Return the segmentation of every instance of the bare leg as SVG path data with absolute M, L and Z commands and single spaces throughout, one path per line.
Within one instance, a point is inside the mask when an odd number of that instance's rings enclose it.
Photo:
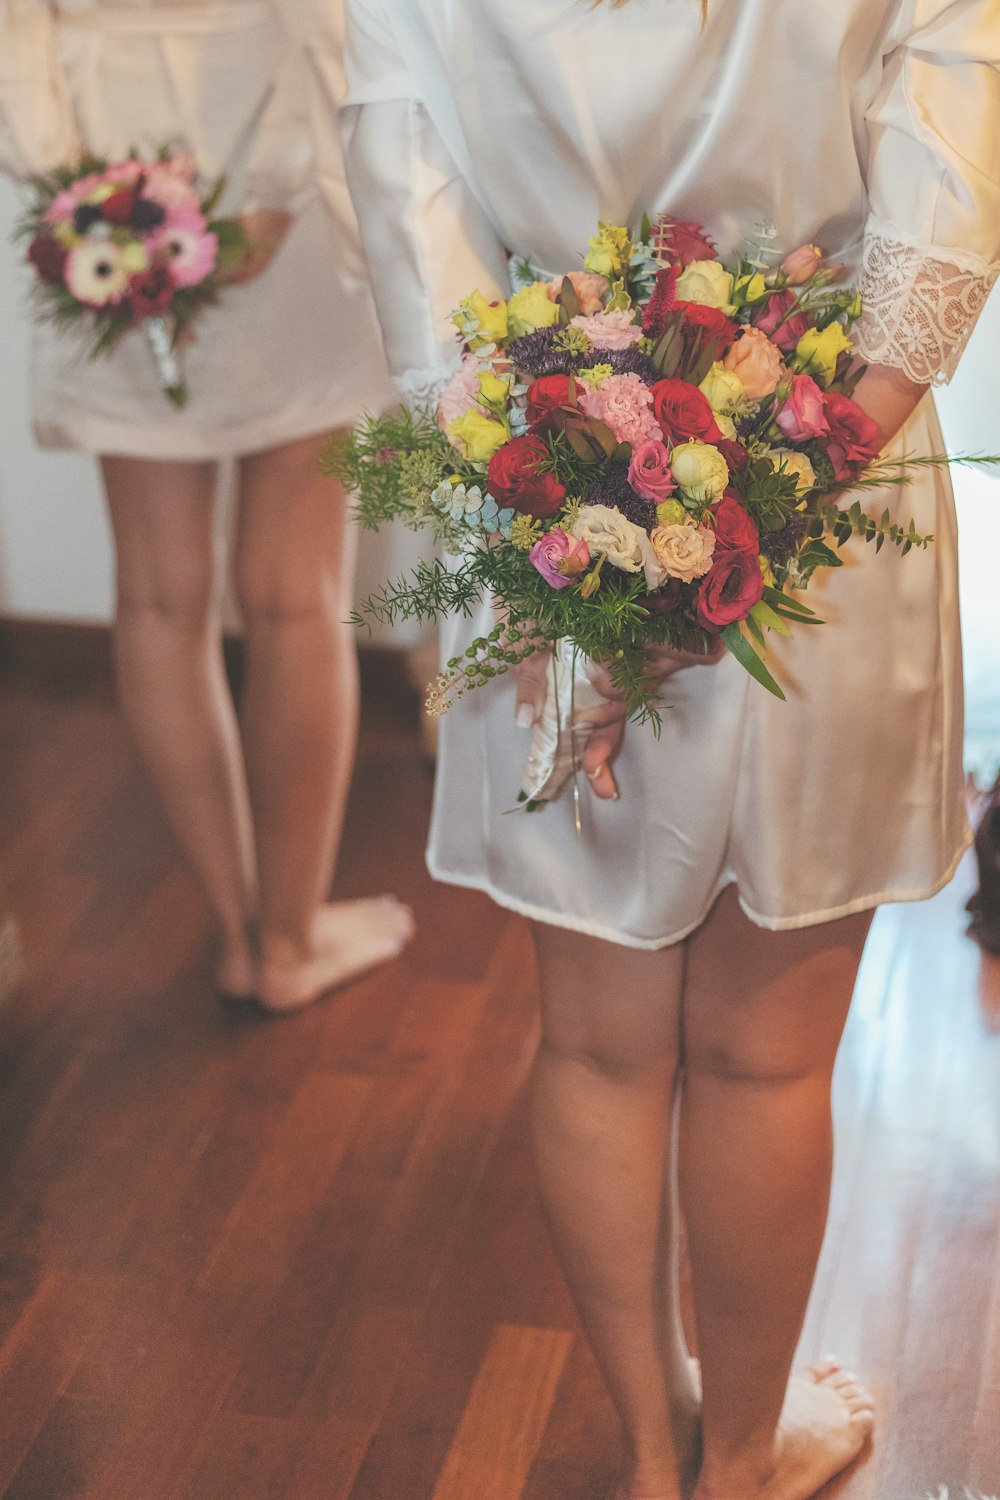
M 358 687 L 353 628 L 346 621 L 351 606 L 354 548 L 342 491 L 316 467 L 324 439 L 312 438 L 247 457 L 242 463 L 235 581 L 246 628 L 247 668 L 243 714 L 244 749 L 253 811 L 260 885 L 260 998 L 271 1010 L 297 1009 L 328 989 L 397 954 L 412 935 L 410 914 L 390 897 L 326 906 L 340 838 L 357 733 Z
M 104 457 L 102 467 L 116 544 L 118 599 L 114 646 L 121 706 L 175 835 L 200 879 L 224 932 L 223 985 L 239 993 L 250 989 L 254 973 L 247 934 L 256 901 L 251 831 L 236 719 L 223 668 L 220 627 L 214 609 L 213 505 L 215 474 L 213 465 Z
M 697 1500 L 805 1500 L 858 1455 L 872 1427 L 871 1401 L 853 1378 L 834 1367 L 788 1383 L 824 1232 L 832 1164 L 831 1075 L 871 914 L 791 932 L 766 933 L 745 919 L 730 889 L 688 945 L 688 976 L 684 1000 L 685 1073 L 681 1137 L 681 1189 L 689 1240 L 703 1386 L 703 1462 Z
M 690 1393 L 689 1375 L 682 1356 L 663 1335 L 664 1289 L 659 1283 L 661 1217 L 678 1065 L 679 1006 L 685 956 L 679 947 L 645 954 L 551 927 L 535 926 L 542 994 L 543 1034 L 533 1076 L 533 1118 L 540 1183 L 547 1214 L 568 1281 L 625 1427 L 629 1461 L 619 1496 L 635 1500 L 677 1500 L 694 1450 L 694 1414 L 678 1392 Z

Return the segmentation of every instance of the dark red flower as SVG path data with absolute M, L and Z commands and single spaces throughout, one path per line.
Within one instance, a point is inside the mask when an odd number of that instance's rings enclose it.
M 139 319 L 163 316 L 170 311 L 176 288 L 165 266 L 155 266 L 132 277 L 129 286 L 129 300 L 134 316 Z
M 556 374 L 539 378 L 532 383 L 527 392 L 526 414 L 530 424 L 537 424 L 547 413 L 559 407 L 576 405 L 576 400 L 570 397 L 571 376 L 564 374 Z
M 58 285 L 64 283 L 64 272 L 68 252 L 54 237 L 47 235 L 38 235 L 30 244 L 27 252 L 29 260 L 41 281 L 48 285 Z
M 652 294 L 643 315 L 643 330 L 648 337 L 656 339 L 664 332 L 667 326 L 670 314 L 677 306 L 675 290 L 681 267 L 675 265 L 661 270 L 657 274 Z
M 138 195 L 135 189 L 121 189 L 104 200 L 100 206 L 102 215 L 107 222 L 121 226 L 128 226 L 131 222 Z
M 556 514 L 566 499 L 566 490 L 551 470 L 542 471 L 540 466 L 549 460 L 549 452 L 541 437 L 529 435 L 512 438 L 494 454 L 489 466 L 489 492 L 501 508 L 508 507 L 539 518 L 549 518 Z
M 748 551 L 756 556 L 760 549 L 759 530 L 753 519 L 746 510 L 736 490 L 727 489 L 721 498 L 710 508 L 710 518 L 716 533 L 717 548 Z
M 642 597 L 641 602 L 642 606 L 654 615 L 672 614 L 682 602 L 682 585 L 679 579 L 668 577 L 661 587 Z
M 695 260 L 714 259 L 717 254 L 717 247 L 704 232 L 703 226 L 693 221 L 679 221 L 666 214 L 659 217 L 652 229 L 651 238 L 654 252 L 659 258 L 685 266 Z
M 716 442 L 716 446 L 726 461 L 731 472 L 742 474 L 749 465 L 749 454 L 746 448 L 736 440 L 722 438 Z
M 738 331 L 737 325 L 719 309 L 699 303 L 680 301 L 676 305 L 677 309 L 683 316 L 685 324 L 692 328 L 697 328 L 703 331 L 707 338 L 714 338 L 719 340 L 722 347 L 726 349 L 735 341 Z
M 717 442 L 722 436 L 709 402 L 698 388 L 686 381 L 672 378 L 658 381 L 652 387 L 654 413 L 664 435 L 664 441 L 670 447 L 693 438 L 704 442 Z
M 749 551 L 725 548 L 717 551 L 712 567 L 699 586 L 695 601 L 695 612 L 699 625 L 712 632 L 718 632 L 731 624 L 744 620 L 763 595 L 764 581 L 757 555 Z
M 823 393 L 823 406 L 830 430 L 817 439 L 832 465 L 835 479 L 839 482 L 856 478 L 871 460 L 878 456 L 882 446 L 877 424 L 854 400 L 840 393 L 829 391 Z

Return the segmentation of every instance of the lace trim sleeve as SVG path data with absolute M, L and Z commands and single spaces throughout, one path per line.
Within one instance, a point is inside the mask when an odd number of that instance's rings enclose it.
M 913 381 L 923 384 L 943 384 L 950 380 L 1000 269 L 1000 263 L 991 263 L 974 254 L 949 247 L 920 245 L 886 227 L 870 228 L 865 245 L 859 288 L 865 308 L 852 333 L 858 353 L 867 361 L 901 369 Z
M 402 402 L 413 410 L 434 406 L 444 388 L 457 368 L 460 361 L 457 355 L 448 362 L 429 368 L 407 370 L 393 379 Z

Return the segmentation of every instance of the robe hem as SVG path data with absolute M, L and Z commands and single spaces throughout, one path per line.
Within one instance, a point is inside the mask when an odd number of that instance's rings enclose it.
M 724 874 L 715 885 L 701 915 L 695 920 L 669 936 L 661 938 L 640 938 L 585 919 L 535 906 L 499 890 L 487 878 L 444 871 L 428 850 L 426 861 L 429 872 L 434 879 L 463 888 L 478 890 L 492 899 L 500 906 L 530 919 L 638 950 L 655 951 L 678 944 L 703 925 L 722 890 L 731 885 L 739 886 L 738 876 L 733 873 Z M 954 877 L 960 863 L 972 842 L 972 830 L 967 828 L 962 841 L 944 873 L 929 885 L 916 889 L 892 890 L 863 896 L 831 908 L 787 917 L 771 917 L 755 911 L 736 890 L 741 911 L 756 925 L 766 930 L 787 931 L 821 924 L 888 904 L 914 903 L 935 897 Z

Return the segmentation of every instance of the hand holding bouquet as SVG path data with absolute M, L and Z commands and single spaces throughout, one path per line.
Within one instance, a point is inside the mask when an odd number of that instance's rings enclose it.
M 237 220 L 213 217 L 223 183 L 219 182 L 205 198 L 198 191 L 195 166 L 189 157 L 163 153 L 150 162 L 133 157 L 117 163 L 88 158 L 76 170 L 64 169 L 33 181 L 33 202 L 17 231 L 29 240 L 27 256 L 36 273 L 36 303 L 40 314 L 63 328 L 85 322 L 96 334 L 90 357 L 107 354 L 130 329 L 143 327 L 151 346 L 165 393 L 175 405 L 183 406 L 189 396 L 177 356 L 178 341 L 204 307 L 214 302 L 227 273 L 245 259 L 249 246 Z
M 765 234 L 743 254 L 723 262 L 701 226 L 664 217 L 634 237 L 624 227 L 601 225 L 579 271 L 551 278 L 526 263 L 515 267 L 513 296 L 497 303 L 474 291 L 454 313 L 462 354 L 435 408 L 368 420 L 331 462 L 358 498 L 358 518 L 372 528 L 397 517 L 413 528 L 429 527 L 458 561 L 431 563 L 365 602 L 358 620 L 432 619 L 492 594 L 504 623 L 452 661 L 430 692 L 429 709 L 441 712 L 452 695 L 489 681 L 534 649 L 552 649 L 556 666 L 584 694 L 586 658 L 607 667 L 633 718 L 660 722 L 646 655 L 653 648 L 706 653 L 721 642 L 766 689 L 783 697 L 764 660 L 766 634 L 820 622 L 798 596 L 817 568 L 839 566 L 838 547 L 856 533 L 880 549 L 887 540 L 905 552 L 933 540 L 883 514 L 876 519 L 840 501 L 847 490 L 905 482 L 910 468 L 947 459 L 880 460 L 878 427 L 851 397 L 857 378 L 849 332 L 862 304 L 812 245 L 778 260 Z M 562 742 L 566 750 L 547 753 L 522 791 L 530 801 L 552 796 L 573 761 L 571 697 L 556 679 L 535 743 Z

